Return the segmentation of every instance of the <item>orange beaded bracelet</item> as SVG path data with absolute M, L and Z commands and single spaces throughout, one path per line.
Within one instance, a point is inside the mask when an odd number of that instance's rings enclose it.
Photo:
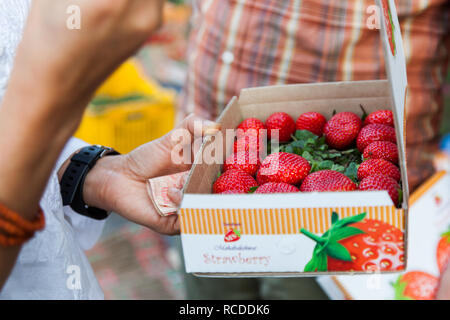
M 39 209 L 37 217 L 32 221 L 27 220 L 15 212 L 11 210 L 4 205 L 0 204 L 0 245 L 5 247 L 14 246 L 20 245 L 27 241 L 33 236 L 36 231 L 42 230 L 45 226 L 45 218 L 43 212 L 41 208 Z

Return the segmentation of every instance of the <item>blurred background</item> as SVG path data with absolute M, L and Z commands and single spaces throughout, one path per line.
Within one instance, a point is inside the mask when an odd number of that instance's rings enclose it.
M 185 57 L 191 12 L 189 1 L 173 0 L 165 7 L 165 23 L 162 29 L 149 39 L 145 47 L 133 58 L 120 67 L 102 86 L 91 103 L 76 136 L 90 143 L 101 144 L 116 148 L 120 152 L 125 153 L 144 143 L 164 135 L 174 126 L 177 100 L 186 76 L 186 64 Z M 175 249 L 171 248 L 175 238 L 161 236 L 145 228 L 129 222 L 113 214 L 108 220 L 102 236 L 98 244 L 87 253 L 107 299 L 183 299 L 185 295 L 182 280 L 183 267 Z M 450 132 L 450 73 L 448 73 L 445 90 L 446 104 L 442 130 L 443 134 Z

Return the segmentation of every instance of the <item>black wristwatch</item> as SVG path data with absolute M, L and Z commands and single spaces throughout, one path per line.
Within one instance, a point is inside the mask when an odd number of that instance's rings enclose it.
M 108 155 L 118 155 L 118 152 L 111 148 L 97 145 L 83 147 L 79 152 L 72 156 L 70 163 L 64 173 L 60 183 L 62 197 L 64 206 L 68 205 L 76 212 L 82 215 L 98 220 L 102 220 L 107 218 L 109 214 L 107 211 L 97 208 L 87 206 L 83 199 L 83 187 L 85 179 L 88 173 L 99 159 Z

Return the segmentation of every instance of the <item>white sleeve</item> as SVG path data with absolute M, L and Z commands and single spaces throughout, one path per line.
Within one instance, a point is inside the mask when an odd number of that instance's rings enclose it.
M 17 46 L 21 40 L 24 25 L 28 16 L 28 12 L 31 0 L 0 0 L 0 95 L 0 103 L 6 90 L 9 78 L 13 65 Z M 82 216 L 76 213 L 68 207 L 64 207 L 65 220 L 71 224 L 75 232 L 77 241 L 84 250 L 90 249 L 93 246 L 100 236 L 104 225 L 104 221 L 99 221 Z M 85 142 L 75 138 L 71 138 L 68 142 L 60 156 L 57 162 L 56 168 L 59 168 L 70 155 L 77 150 L 87 145 Z M 59 191 L 59 186 L 56 186 Z
M 93 247 L 100 237 L 106 220 L 101 220 L 101 221 L 89 218 L 79 214 L 72 210 L 69 206 L 64 206 L 64 218 L 70 223 L 74 230 L 75 236 L 79 244 L 83 250 L 87 250 Z M 63 163 L 76 151 L 88 145 L 88 144 L 83 141 L 76 138 L 71 138 L 66 145 L 57 161 L 56 168 L 60 168 Z

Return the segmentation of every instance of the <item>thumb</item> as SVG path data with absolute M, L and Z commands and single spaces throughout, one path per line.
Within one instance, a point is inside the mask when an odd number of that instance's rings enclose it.
M 174 188 L 169 188 L 168 191 L 168 196 L 171 201 L 178 206 L 180 205 L 183 197 L 182 192 L 180 189 Z

